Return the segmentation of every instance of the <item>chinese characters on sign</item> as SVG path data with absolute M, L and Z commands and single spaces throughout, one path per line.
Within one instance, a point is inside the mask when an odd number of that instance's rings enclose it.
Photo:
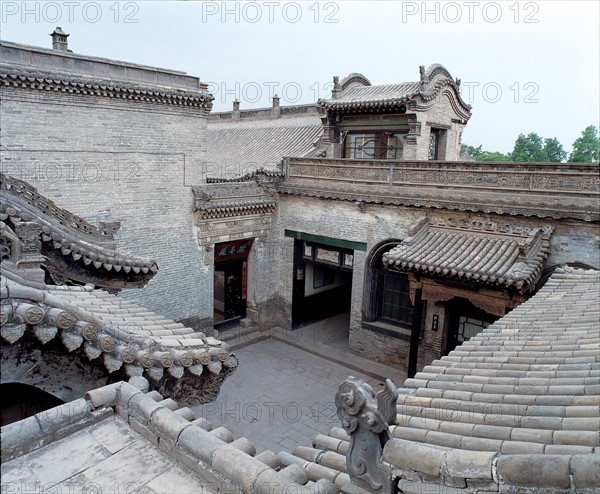
M 240 240 L 215 244 L 215 250 L 214 255 L 216 263 L 235 260 L 242 260 L 247 258 L 252 245 L 253 239 L 246 239 L 244 240 Z

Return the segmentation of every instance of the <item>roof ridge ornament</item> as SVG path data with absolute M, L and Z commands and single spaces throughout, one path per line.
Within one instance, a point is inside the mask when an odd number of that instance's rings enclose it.
M 341 421 L 344 429 L 350 436 L 350 445 L 346 454 L 346 463 L 352 484 L 368 491 L 383 494 L 390 494 L 395 491 L 392 479 L 390 466 L 382 462 L 383 447 L 391 438 L 388 427 L 396 422 L 396 403 L 399 392 L 390 379 L 386 379 L 385 386 L 376 396 L 371 386 L 360 379 L 349 376 L 339 387 L 335 399 L 337 414 Z
M 342 88 L 339 81 L 339 76 L 333 76 L 333 87 L 331 97 L 332 95 L 332 99 L 337 99 L 339 96 L 340 91 L 341 93 Z
M 419 66 L 420 75 L 420 79 L 421 89 L 425 89 L 424 88 L 429 82 L 429 78 L 426 73 L 424 65 L 420 65 L 422 66 Z

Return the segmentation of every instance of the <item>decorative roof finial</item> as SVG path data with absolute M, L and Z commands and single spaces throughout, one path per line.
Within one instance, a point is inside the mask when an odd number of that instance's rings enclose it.
M 333 82 L 332 97 L 333 99 L 337 99 L 342 89 L 340 84 L 339 81 L 339 76 L 333 76 Z

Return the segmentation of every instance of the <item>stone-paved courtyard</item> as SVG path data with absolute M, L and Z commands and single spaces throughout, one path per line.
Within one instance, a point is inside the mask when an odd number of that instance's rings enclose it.
M 222 425 L 231 430 L 235 438 L 246 437 L 254 443 L 258 452 L 268 449 L 276 452 L 282 450 L 291 452 L 297 445 L 310 445 L 313 437 L 320 433 L 326 434 L 333 426 L 340 426 L 334 402 L 336 392 L 340 383 L 349 375 L 362 378 L 372 386 L 375 391 L 381 389 L 382 382 L 276 339 L 251 344 L 235 351 L 240 363 L 238 369 L 226 380 L 216 401 L 212 403 L 194 407 L 194 411 L 211 422 L 214 428 Z

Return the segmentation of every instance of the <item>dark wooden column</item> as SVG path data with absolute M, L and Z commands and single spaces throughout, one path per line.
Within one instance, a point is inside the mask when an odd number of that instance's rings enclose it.
M 422 294 L 422 288 L 415 289 L 413 320 L 411 334 L 407 377 L 412 378 L 416 373 L 419 344 L 422 322 L 423 305 Z

